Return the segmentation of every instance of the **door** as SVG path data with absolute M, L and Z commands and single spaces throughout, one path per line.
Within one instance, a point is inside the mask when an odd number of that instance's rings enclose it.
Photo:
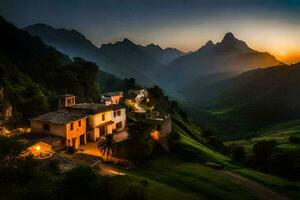
M 107 126 L 101 126 L 99 129 L 100 133 L 100 137 L 106 135 L 107 133 Z
M 80 145 L 81 145 L 85 144 L 85 135 L 84 134 L 80 136 Z
M 72 146 L 75 150 L 76 148 L 76 138 L 72 138 Z

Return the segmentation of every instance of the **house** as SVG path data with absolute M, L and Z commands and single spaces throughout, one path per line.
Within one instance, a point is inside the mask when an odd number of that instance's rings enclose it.
M 116 104 L 112 104 L 107 106 L 102 104 L 90 103 L 79 103 L 81 104 L 76 104 L 67 108 L 68 110 L 72 110 L 74 112 L 83 112 L 87 114 L 88 116 L 87 126 L 88 134 L 87 132 L 88 138 L 88 140 L 93 141 L 97 141 L 100 137 L 112 132 L 115 131 L 123 130 L 125 128 L 126 124 L 126 110 L 123 106 Z
M 143 100 L 148 97 L 148 91 L 146 89 L 142 88 L 143 89 L 137 89 L 135 90 L 131 89 L 129 90 L 127 95 L 127 99 L 135 102 L 139 102 Z
M 70 111 L 66 109 L 61 109 L 56 111 L 47 113 L 36 117 L 31 119 L 30 123 L 31 127 L 31 133 L 39 133 L 47 135 L 53 135 L 60 136 L 65 138 L 65 143 L 67 147 L 72 147 L 76 149 L 80 146 L 78 145 L 86 144 L 86 125 L 87 117 L 85 113 L 78 113 L 80 112 L 75 113 Z
M 69 95 L 63 95 L 59 97 L 59 109 L 56 111 L 47 113 L 31 119 L 31 133 L 41 133 L 47 135 L 56 135 L 65 138 L 67 147 L 72 147 L 76 149 L 81 145 L 86 143 L 88 141 L 97 141 L 101 136 L 125 129 L 126 125 L 126 110 L 123 106 L 116 104 L 107 105 L 94 103 L 76 103 L 76 96 L 68 94 Z
M 106 105 L 117 104 L 119 104 L 120 101 L 123 96 L 123 92 L 119 91 L 115 92 L 113 92 L 103 93 L 101 96 L 101 102 Z
M 59 95 L 59 100 L 58 109 L 68 107 L 74 105 L 75 105 L 76 101 L 76 96 L 75 96 L 71 94 L 65 94 L 60 96 Z

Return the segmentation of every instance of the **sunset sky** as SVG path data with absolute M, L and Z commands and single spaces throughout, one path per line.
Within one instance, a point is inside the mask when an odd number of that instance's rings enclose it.
M 216 42 L 220 41 L 226 32 L 233 32 L 236 37 L 247 42 L 250 47 L 260 51 L 267 51 L 276 56 L 279 60 L 289 63 L 300 61 L 300 0 L 254 0 L 250 1 L 240 0 L 138 0 L 104 0 L 100 1 L 92 0 L 88 1 L 70 0 L 35 0 L 0 0 L 0 14 L 18 27 L 22 27 L 36 23 L 44 23 L 59 28 L 75 29 L 82 33 L 96 45 L 99 46 L 104 43 L 113 42 L 127 38 L 137 43 L 142 44 L 156 43 L 163 47 L 174 47 L 184 51 L 193 51 L 199 48 L 209 40 Z

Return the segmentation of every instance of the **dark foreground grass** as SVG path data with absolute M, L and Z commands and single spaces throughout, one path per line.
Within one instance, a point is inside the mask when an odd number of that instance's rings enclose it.
M 185 162 L 174 157 L 161 157 L 148 162 L 142 166 L 136 169 L 129 170 L 126 172 L 126 176 L 113 178 L 114 187 L 118 187 L 118 185 L 133 185 L 147 183 L 145 187 L 146 193 L 149 199 L 163 199 L 167 200 L 170 199 L 174 200 L 191 199 L 226 199 L 230 200 L 239 199 L 257 199 L 254 195 L 249 192 L 242 186 L 237 184 L 215 170 L 196 163 Z M 116 197 L 127 191 L 123 191 L 121 186 L 117 190 Z M 121 180 L 122 184 L 119 184 Z
M 287 196 L 292 199 L 300 199 L 300 182 L 294 182 L 275 176 L 259 172 L 254 170 L 244 168 L 242 169 L 237 169 L 232 171 L 234 172 L 241 175 L 253 180 L 266 186 L 274 190 Z

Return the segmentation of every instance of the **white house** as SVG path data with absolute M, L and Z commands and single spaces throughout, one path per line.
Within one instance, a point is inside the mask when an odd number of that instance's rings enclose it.
M 106 104 L 104 105 L 119 104 L 120 101 L 123 96 L 123 92 L 119 91 L 115 92 L 112 92 L 104 93 L 101 95 L 101 99 L 102 103 Z

